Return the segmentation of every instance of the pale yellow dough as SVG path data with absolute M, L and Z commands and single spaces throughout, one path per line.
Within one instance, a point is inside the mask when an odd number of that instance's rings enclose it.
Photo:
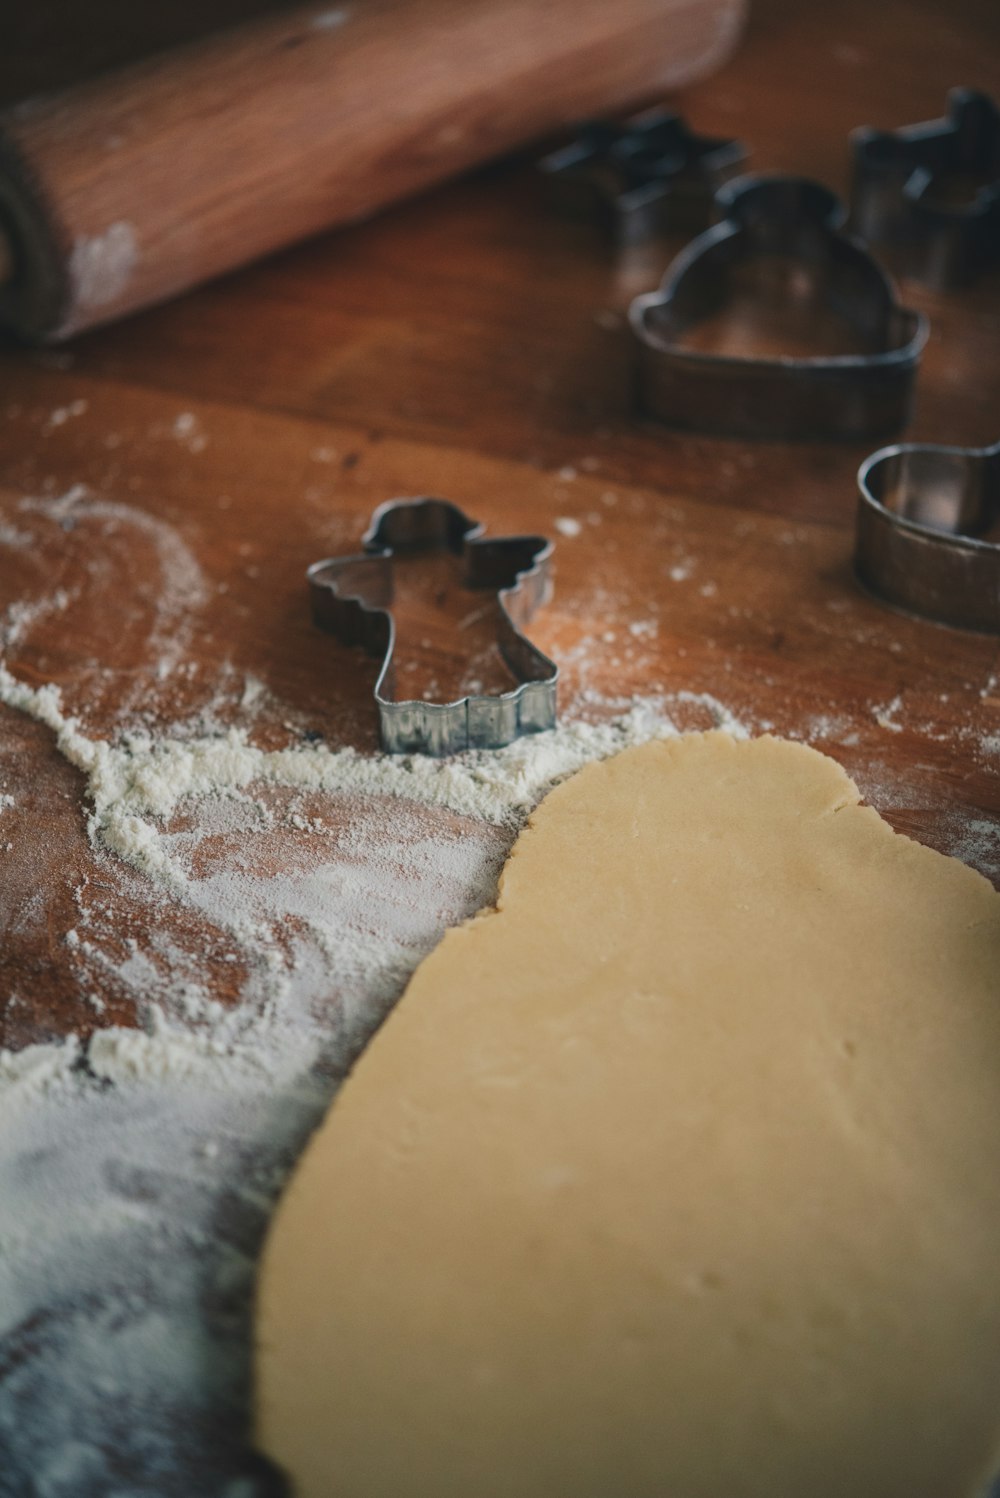
M 743 744 L 713 733 L 646 745 L 585 769 L 546 798 L 512 852 L 495 911 L 449 933 L 420 968 L 317 1131 L 282 1202 L 264 1254 L 258 1306 L 257 1435 L 306 1498 L 940 1498 L 969 1498 L 1000 1462 L 1000 898 L 978 874 L 890 831 L 833 761 L 805 747 L 767 738 Z

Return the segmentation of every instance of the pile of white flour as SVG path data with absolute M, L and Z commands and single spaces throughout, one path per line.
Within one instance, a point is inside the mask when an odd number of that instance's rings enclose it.
M 506 852 L 528 813 L 549 787 L 579 766 L 635 743 L 676 732 L 677 708 L 740 734 L 743 730 L 714 698 L 637 701 L 612 722 L 572 723 L 499 751 L 439 761 L 365 756 L 309 743 L 265 753 L 239 731 L 210 735 L 178 727 L 169 735 L 131 734 L 111 744 L 89 738 L 63 712 L 56 689 L 27 687 L 0 665 L 0 701 L 48 724 L 63 755 L 86 776 L 90 835 L 96 858 L 125 860 L 139 897 L 194 911 L 213 933 L 212 955 L 238 975 L 236 1002 L 222 1007 L 212 996 L 199 953 L 164 932 L 143 948 L 110 942 L 116 914 L 81 906 L 81 921 L 63 936 L 83 991 L 109 975 L 134 998 L 142 1029 L 99 1029 L 86 1045 L 77 1038 L 0 1055 L 0 1489 L 1 1498 L 160 1498 L 246 1498 L 272 1490 L 246 1448 L 252 1291 L 256 1257 L 277 1192 L 347 1068 L 443 930 L 491 901 Z

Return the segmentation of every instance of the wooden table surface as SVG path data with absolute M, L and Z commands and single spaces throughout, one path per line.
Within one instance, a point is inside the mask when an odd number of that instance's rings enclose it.
M 303 573 L 313 559 L 354 548 L 376 504 L 426 492 L 454 499 L 496 534 L 541 531 L 556 539 L 556 596 L 532 627 L 533 639 L 560 663 L 562 718 L 608 719 L 636 696 L 656 698 L 679 726 L 706 727 L 719 703 L 752 731 L 775 730 L 833 753 L 893 826 L 972 863 L 1000 885 L 1000 642 L 904 618 L 859 592 L 851 571 L 859 445 L 754 443 L 672 433 L 632 415 L 627 302 L 657 282 L 677 244 L 661 243 L 617 260 L 597 229 L 550 212 L 525 154 L 60 349 L 31 350 L 0 338 L 0 666 L 33 689 L 53 686 L 84 736 L 118 744 L 133 729 L 163 737 L 241 728 L 261 747 L 321 742 L 375 751 L 374 663 L 312 627 Z M 161 1139 L 138 1086 L 120 1143 L 107 1119 L 73 1151 L 73 1119 L 96 1119 L 89 1091 L 46 1133 L 46 1093 L 20 1128 L 25 1170 L 2 1232 L 24 1282 L 5 1304 L 0 1347 L 0 1445 L 16 1437 L 19 1474 L 52 1457 L 44 1491 L 89 1498 L 112 1490 L 72 1474 L 109 1471 L 114 1491 L 219 1492 L 246 1468 L 245 1421 L 252 1268 L 272 1199 L 335 1082 L 329 1075 L 275 1137 L 269 1081 L 249 1137 L 238 1108 L 223 1129 L 206 1099 L 192 1143 L 174 1126 Z M 235 1005 L 253 981 L 202 909 L 171 897 L 88 838 L 86 782 L 38 719 L 0 703 L 0 1049 L 143 1023 L 143 973 Z M 695 130 L 743 139 L 754 169 L 795 170 L 846 187 L 848 130 L 861 124 L 889 127 L 939 116 L 948 87 L 1000 85 L 1000 11 L 995 0 L 752 0 L 749 33 L 731 64 L 675 99 Z M 155 8 L 123 0 L 55 1 L 23 11 L 0 53 L 0 103 L 266 9 L 265 0 L 185 0 Z M 931 317 L 910 437 L 982 445 L 998 438 L 1000 272 L 967 291 L 943 296 L 906 284 L 903 299 Z M 488 627 L 446 566 L 402 577 L 400 671 L 416 693 L 506 684 Z M 283 814 L 252 849 L 208 826 L 195 842 L 212 869 L 280 878 L 307 858 L 302 818 Z M 89 1324 L 127 1339 L 107 1352 L 111 1394 L 91 1393 Z M 105 1191 L 113 1224 L 145 1223 L 141 1252 L 99 1216 Z M 508 832 L 480 823 L 482 858 L 501 858 Z M 425 806 L 409 824 L 442 837 L 449 812 Z M 150 1473 L 152 1448 L 184 1466 L 188 1480 Z M 337 828 L 337 798 L 315 793 L 309 810 Z M 122 1103 L 121 1092 L 88 1075 L 96 1105 Z M 190 1275 L 170 1276 L 178 1254 L 202 1255 Z M 190 1382 L 173 1340 L 198 1350 Z M 44 1195 L 80 1177 L 70 1205 Z M 338 991 L 316 1011 L 335 1028 Z M 29 1219 L 25 1203 L 36 1186 L 45 1210 Z M 129 1362 L 133 1326 L 146 1363 Z M 202 1176 L 211 1147 L 215 1198 Z
M 676 245 L 660 244 L 617 262 L 598 230 L 550 213 L 526 158 L 497 165 L 352 229 L 311 242 L 165 306 L 52 351 L 0 344 L 0 645 L 7 670 L 34 687 L 53 682 L 86 735 L 109 738 L 137 725 L 166 731 L 210 708 L 215 724 L 250 724 L 256 742 L 273 746 L 313 736 L 374 751 L 373 663 L 313 630 L 302 574 L 312 559 L 354 547 L 374 506 L 393 496 L 433 492 L 459 502 L 497 534 L 540 530 L 556 538 L 556 594 L 532 635 L 561 664 L 561 714 L 607 716 L 634 694 L 663 696 L 680 722 L 703 727 L 708 717 L 686 694 L 711 694 L 750 727 L 802 738 L 836 755 L 891 824 L 1000 878 L 1000 654 L 999 642 L 900 617 L 858 591 L 849 564 L 860 445 L 750 443 L 668 432 L 631 415 L 625 308 L 632 295 L 656 283 Z M 795 170 L 846 187 L 848 130 L 863 123 L 887 127 L 940 115 L 948 86 L 995 87 L 1000 77 L 1000 14 L 994 0 L 848 0 L 834 7 L 803 0 L 755 0 L 748 37 L 728 67 L 675 99 L 695 129 L 745 140 L 753 169 Z M 0 838 L 0 1041 L 8 1047 L 135 1020 L 135 1003 L 110 967 L 81 976 L 79 955 L 63 940 L 84 902 L 110 910 L 102 940 L 142 944 L 164 920 L 197 941 L 196 918 L 143 897 L 87 840 L 82 776 L 59 754 L 49 729 L 10 708 L 0 708 L 0 789 L 11 796 Z M 998 437 L 1000 277 L 995 271 L 971 290 L 944 296 L 906 284 L 905 299 L 932 319 L 909 437 L 981 445 Z M 80 7 L 65 2 L 59 27 L 48 8 L 26 15 L 0 63 L 0 96 L 11 99 L 264 7 L 232 0 L 149 8 L 112 0 Z M 454 628 L 468 601 L 440 577 L 401 600 L 402 664 L 418 689 L 503 679 L 486 633 Z M 205 959 L 213 992 L 233 999 L 239 976 Z

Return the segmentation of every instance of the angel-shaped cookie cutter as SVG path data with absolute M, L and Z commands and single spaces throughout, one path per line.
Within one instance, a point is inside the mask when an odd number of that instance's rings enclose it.
M 740 141 L 697 135 L 678 114 L 655 109 L 619 125 L 602 119 L 582 124 L 577 140 L 540 160 L 539 171 L 548 179 L 556 203 L 566 211 L 595 214 L 606 223 L 613 239 L 621 246 L 633 245 L 659 232 L 697 233 L 709 223 L 716 189 L 743 168 L 747 154 Z
M 969 89 L 954 89 L 948 95 L 948 117 L 887 132 L 864 127 L 851 133 L 854 168 L 850 222 L 856 234 L 891 254 L 893 264 L 903 273 L 940 290 L 960 286 L 1000 259 L 1000 109 L 988 95 Z
M 859 502 L 856 533 L 855 569 L 861 585 L 894 607 L 938 622 L 982 632 L 1000 633 L 1000 445 L 983 448 L 907 444 L 885 447 L 869 456 L 858 471 Z
M 628 314 L 638 353 L 637 374 L 639 405 L 648 414 L 677 427 L 753 438 L 864 439 L 889 433 L 904 425 L 909 415 L 914 377 L 928 329 L 924 316 L 899 304 L 892 281 L 861 244 L 841 231 L 845 211 L 837 197 L 818 182 L 786 175 L 752 175 L 722 186 L 715 201 L 722 220 L 697 238 L 673 261 L 659 290 L 635 297 Z M 752 299 L 772 292 L 777 278 L 790 302 L 817 303 L 847 325 L 857 351 L 809 356 L 777 354 L 760 357 L 703 352 L 685 339 L 723 309 L 735 288 Z
M 522 632 L 534 614 L 551 597 L 550 559 L 554 545 L 541 536 L 483 538 L 484 527 L 448 501 L 432 497 L 392 500 L 376 508 L 357 554 L 315 562 L 307 571 L 314 621 L 347 644 L 359 644 L 382 661 L 374 689 L 383 748 L 390 753 L 418 752 L 441 756 L 465 750 L 503 747 L 522 734 L 550 729 L 555 725 L 558 669 Z M 397 699 L 395 695 L 393 593 L 393 561 L 398 556 L 447 551 L 463 559 L 467 585 L 497 593 L 497 641 L 502 657 L 519 684 L 514 690 L 492 695 L 472 695 L 444 703 Z

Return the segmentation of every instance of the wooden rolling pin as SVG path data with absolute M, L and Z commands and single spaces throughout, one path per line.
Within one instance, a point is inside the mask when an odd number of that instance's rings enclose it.
M 399 198 L 586 115 L 625 108 L 703 73 L 727 58 L 738 36 L 747 0 L 351 0 L 341 5 L 299 5 L 52 95 L 20 103 L 0 115 L 0 318 L 24 337 L 51 342 L 137 310 L 326 227 L 356 220 Z

